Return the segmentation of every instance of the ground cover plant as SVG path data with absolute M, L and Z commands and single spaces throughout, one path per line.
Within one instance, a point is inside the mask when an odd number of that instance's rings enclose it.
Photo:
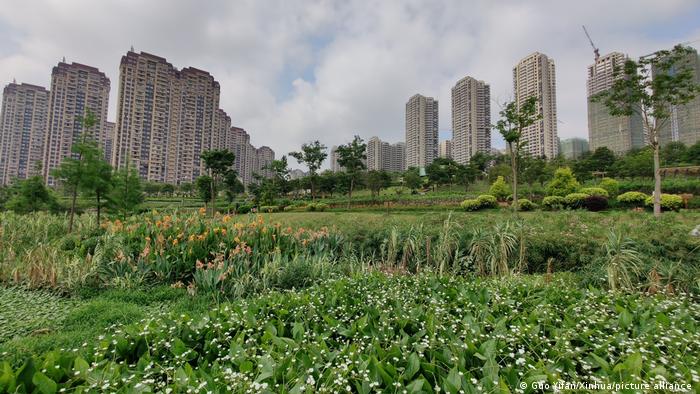
M 75 352 L 52 352 L 30 360 L 18 367 L 2 364 L 4 376 L 0 390 L 25 392 L 34 390 L 151 391 L 195 392 L 212 391 L 277 393 L 330 392 L 533 392 L 532 382 L 555 383 L 560 380 L 596 383 L 646 382 L 652 384 L 684 384 L 687 391 L 700 389 L 697 355 L 700 351 L 700 340 L 686 333 L 696 331 L 700 320 L 700 306 L 686 297 L 650 296 L 578 289 L 572 277 L 517 277 L 507 280 L 486 280 L 427 274 L 389 277 L 375 274 L 355 278 L 332 280 L 302 292 L 274 293 L 221 306 L 203 319 L 165 315 L 115 329 L 101 340 L 100 344 L 81 357 Z

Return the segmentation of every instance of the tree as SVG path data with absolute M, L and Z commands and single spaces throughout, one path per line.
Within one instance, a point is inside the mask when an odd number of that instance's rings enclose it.
M 288 192 L 288 188 L 287 184 L 289 180 L 289 175 L 290 171 L 288 167 L 288 162 L 286 156 L 282 156 L 282 158 L 278 160 L 273 160 L 267 165 L 263 167 L 264 170 L 268 170 L 272 172 L 271 181 L 278 194 L 283 194 Z
M 469 164 L 481 172 L 484 173 L 493 159 L 493 156 L 487 153 L 481 152 L 476 152 L 469 160 Z
M 662 162 L 666 165 L 676 165 L 684 163 L 687 155 L 687 150 L 686 145 L 678 141 L 674 141 L 670 142 L 663 147 L 661 153 Z
M 609 171 L 614 165 L 616 160 L 616 157 L 613 151 L 606 147 L 598 147 L 589 157 L 590 165 L 589 167 L 592 171 L 605 172 Z
M 212 200 L 212 187 L 211 189 L 212 178 L 206 175 L 197 177 L 195 181 L 195 185 L 199 195 L 200 199 L 204 202 L 206 211 L 208 207 L 208 203 Z
M 34 176 L 18 182 L 14 187 L 14 192 L 5 205 L 7 209 L 20 213 L 26 213 L 43 210 L 57 211 L 58 203 L 56 199 L 49 189 L 45 186 L 44 181 L 41 176 Z
M 364 162 L 366 159 L 366 145 L 360 137 L 356 135 L 352 142 L 338 147 L 336 151 L 338 158 L 338 164 L 344 168 L 344 172 L 350 177 L 349 197 L 348 206 L 349 207 L 352 196 L 353 187 L 356 182 L 360 172 L 366 168 Z
M 404 185 L 414 191 L 419 188 L 422 184 L 422 180 L 420 176 L 419 169 L 415 167 L 408 168 L 403 174 L 403 181 Z
M 426 174 L 431 182 L 436 185 L 448 185 L 453 183 L 456 174 L 458 170 L 458 164 L 452 159 L 439 157 L 434 159 L 432 163 L 426 167 Z
M 390 187 L 391 181 L 391 177 L 389 173 L 383 170 L 380 171 L 374 170 L 367 172 L 366 178 L 366 182 L 367 186 L 371 191 L 373 197 L 378 196 L 382 188 Z
M 687 163 L 695 165 L 700 165 L 700 141 L 699 141 L 689 147 L 686 151 L 685 159 L 684 159 Z
M 141 182 L 137 170 L 128 163 L 125 167 L 114 172 L 112 179 L 112 187 L 107 196 L 108 206 L 111 210 L 121 215 L 124 220 L 128 215 L 132 214 L 136 209 L 144 200 L 144 194 L 141 186 Z
M 648 140 L 653 152 L 653 168 L 655 184 L 654 191 L 654 215 L 658 217 L 661 213 L 660 200 L 661 196 L 660 149 L 660 132 L 671 116 L 673 107 L 686 104 L 692 100 L 700 90 L 700 86 L 693 81 L 693 72 L 686 59 L 690 56 L 696 56 L 691 48 L 679 45 L 670 50 L 659 51 L 652 55 L 643 57 L 637 61 L 627 60 L 622 68 L 617 67 L 613 72 L 616 78 L 611 88 L 593 97 L 594 101 L 603 102 L 612 116 L 630 116 L 636 113 L 640 115 L 648 135 Z
M 547 164 L 545 158 L 534 157 L 527 155 L 521 159 L 522 173 L 522 180 L 531 186 L 537 183 L 543 184 L 549 178 L 549 174 L 547 170 Z
M 103 155 L 101 150 L 98 149 L 91 152 L 98 154 L 96 156 L 88 157 L 84 156 L 84 160 L 86 161 L 88 168 L 86 175 L 88 179 L 84 186 L 88 189 L 89 193 L 95 196 L 96 202 L 96 215 L 97 225 L 100 225 L 102 206 L 103 208 L 103 201 L 108 194 L 113 185 L 112 182 L 112 168 L 110 164 L 103 160 Z
M 472 165 L 471 160 L 469 165 L 457 165 L 457 170 L 455 176 L 455 180 L 459 185 L 463 185 L 465 188 L 465 192 L 467 191 L 470 184 L 474 183 L 474 182 L 481 172 L 476 165 Z
M 71 201 L 68 233 L 72 232 L 74 220 L 77 198 L 79 191 L 92 188 L 92 183 L 95 179 L 94 174 L 90 168 L 101 158 L 101 153 L 99 149 L 92 139 L 88 135 L 90 129 L 95 126 L 97 121 L 95 115 L 88 109 L 86 115 L 76 119 L 82 124 L 81 141 L 75 144 L 71 147 L 72 157 L 68 157 L 63 160 L 60 166 L 51 172 L 52 176 L 58 180 L 66 189 L 70 193 Z
M 332 197 L 334 192 L 336 191 L 336 187 L 338 180 L 336 175 L 333 171 L 327 170 L 320 174 L 319 179 L 319 190 L 325 195 Z
M 517 180 L 518 170 L 518 159 L 520 150 L 524 144 L 521 140 L 523 130 L 527 127 L 533 124 L 542 117 L 538 110 L 537 103 L 537 98 L 533 96 L 526 99 L 522 106 L 518 106 L 516 102 L 506 103 L 500 113 L 501 119 L 496 123 L 495 127 L 503 137 L 507 144 L 508 152 L 510 156 L 512 180 L 513 204 L 512 204 L 514 211 L 518 210 Z
M 227 198 L 227 202 L 230 204 L 234 201 L 237 195 L 242 193 L 246 190 L 239 178 L 237 172 L 232 170 L 228 172 L 224 175 L 223 180 L 224 190 Z
M 214 150 L 206 151 L 201 154 L 201 157 L 206 169 L 209 171 L 211 206 L 211 217 L 215 215 L 216 205 L 217 186 L 220 182 L 222 177 L 226 175 L 234 164 L 235 160 L 235 154 L 225 149 L 223 150 Z
M 326 150 L 326 146 L 323 145 L 317 140 L 307 144 L 303 144 L 300 152 L 290 152 L 289 155 L 297 160 L 298 163 L 306 165 L 309 171 L 310 184 L 311 188 L 312 200 L 315 200 L 315 188 L 317 173 L 327 156 Z
M 559 196 L 564 197 L 569 194 L 575 192 L 579 189 L 580 185 L 573 174 L 572 170 L 567 167 L 556 169 L 553 179 L 546 185 L 546 192 L 548 196 Z

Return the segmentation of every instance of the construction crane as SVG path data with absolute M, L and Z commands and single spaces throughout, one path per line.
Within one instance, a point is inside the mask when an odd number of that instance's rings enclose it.
M 584 32 L 586 35 L 589 41 L 592 48 L 593 48 L 595 57 L 595 61 L 597 61 L 599 58 L 600 57 L 599 50 L 595 45 L 592 40 L 585 26 L 586 25 L 582 25 Z

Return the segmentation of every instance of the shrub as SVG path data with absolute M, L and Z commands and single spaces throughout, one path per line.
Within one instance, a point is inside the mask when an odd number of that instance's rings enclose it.
M 574 193 L 579 189 L 580 185 L 574 176 L 572 170 L 568 167 L 563 167 L 557 169 L 552 180 L 546 185 L 546 194 L 552 196 L 561 196 L 563 197 L 569 194 Z
M 590 195 L 584 199 L 583 206 L 589 211 L 596 212 L 604 210 L 608 207 L 608 200 L 606 197 L 597 195 Z
M 589 195 L 582 193 L 570 193 L 564 197 L 564 202 L 566 206 L 574 209 L 583 208 L 585 200 Z
M 640 207 L 644 205 L 646 200 L 649 196 L 644 193 L 635 191 L 630 191 L 617 196 L 617 201 L 621 204 L 630 207 Z
M 468 199 L 463 201 L 462 201 L 461 205 L 460 203 L 461 208 L 467 211 L 476 211 L 480 209 L 481 209 L 481 202 L 477 199 Z
M 240 204 L 236 209 L 236 213 L 243 214 L 245 214 L 251 212 L 252 208 L 252 206 L 247 204 Z
M 480 195 L 477 197 L 477 201 L 481 204 L 481 208 L 494 208 L 498 206 L 498 202 L 496 197 L 492 195 L 484 194 L 485 195 Z
M 583 193 L 588 195 L 591 196 L 598 196 L 607 198 L 610 196 L 607 190 L 599 187 L 588 187 L 584 188 L 580 188 L 579 193 Z
M 498 176 L 497 180 L 492 184 L 489 190 L 489 194 L 496 197 L 497 201 L 504 201 L 511 192 L 509 185 L 505 181 L 504 176 Z
M 558 196 L 546 196 L 542 201 L 542 206 L 546 209 L 551 210 L 555 210 L 563 208 L 565 205 L 565 201 L 564 197 Z
M 294 207 L 290 205 L 283 207 L 283 211 L 286 212 L 292 211 L 295 207 Z
M 523 198 L 518 200 L 518 209 L 521 211 L 530 211 L 535 209 L 536 208 L 536 204 L 527 199 Z
M 321 212 L 325 211 L 328 207 L 328 205 L 324 203 L 309 203 L 306 207 L 306 211 L 315 212 L 313 211 Z
M 620 186 L 618 181 L 614 179 L 610 178 L 603 178 L 600 182 L 598 186 L 598 187 L 602 188 L 606 190 L 608 194 L 608 197 L 616 197 L 619 192 L 619 188 Z
M 273 205 L 271 206 L 260 206 L 259 211 L 262 212 L 268 213 L 279 212 L 280 208 L 279 206 Z
M 661 197 L 661 202 L 660 200 L 662 210 L 667 211 L 679 211 L 683 206 L 683 200 L 680 196 L 671 194 L 663 194 L 662 192 Z M 649 207 L 653 207 L 653 196 L 649 196 L 645 201 L 645 205 Z

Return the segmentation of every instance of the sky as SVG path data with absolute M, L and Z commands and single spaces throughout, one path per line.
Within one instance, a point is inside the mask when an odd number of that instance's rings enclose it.
M 586 88 L 587 66 L 593 62 L 593 52 L 581 26 L 585 24 L 602 55 L 616 50 L 636 57 L 683 42 L 700 47 L 700 0 L 571 1 L 565 0 L 517 1 L 321 0 L 317 1 L 273 0 L 230 1 L 148 0 L 0 0 L 0 81 L 4 85 L 14 80 L 49 87 L 51 69 L 62 59 L 97 67 L 111 79 L 109 120 L 116 118 L 119 61 L 130 48 L 162 56 L 179 69 L 190 66 L 209 71 L 221 85 L 221 107 L 231 116 L 233 125 L 247 129 L 255 146 L 268 145 L 280 156 L 300 147 L 301 143 L 318 140 L 329 147 L 350 141 L 355 133 L 366 140 L 375 135 L 391 143 L 404 140 L 405 101 L 416 92 L 440 101 L 439 127 L 441 140 L 451 138 L 451 87 L 465 75 L 484 81 L 491 85 L 492 124 L 497 120 L 499 105 L 513 98 L 512 68 L 518 61 L 536 50 L 554 59 L 556 71 L 559 138 L 587 137 Z M 494 147 L 504 146 L 496 132 L 491 136 Z

